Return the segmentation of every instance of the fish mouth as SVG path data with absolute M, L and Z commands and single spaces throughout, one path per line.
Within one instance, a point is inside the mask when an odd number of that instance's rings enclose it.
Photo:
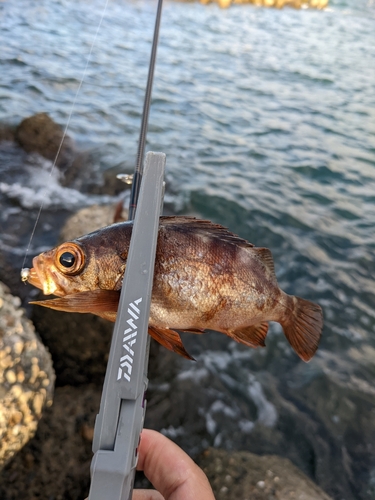
M 42 290 L 45 295 L 53 294 L 57 295 L 61 294 L 61 290 L 59 294 L 58 288 L 53 278 L 53 272 L 50 268 L 48 273 L 46 272 L 44 264 L 38 257 L 34 257 L 33 262 L 33 268 L 30 269 L 27 281 L 32 285 Z
M 31 268 L 27 277 L 27 282 L 39 289 L 43 290 L 43 285 L 41 281 L 35 268 Z

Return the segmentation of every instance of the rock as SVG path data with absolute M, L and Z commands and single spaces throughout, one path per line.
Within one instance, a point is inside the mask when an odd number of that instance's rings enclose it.
M 69 241 L 85 234 L 87 234 L 100 228 L 112 224 L 117 210 L 118 206 L 114 205 L 94 205 L 89 207 L 81 209 L 72 216 L 68 218 L 61 231 L 59 241 L 61 242 Z M 122 220 L 127 220 L 128 210 L 122 207 L 121 216 Z
M 281 9 L 285 7 L 289 7 L 299 9 L 303 6 L 310 8 L 323 9 L 328 6 L 328 0 L 215 0 L 221 8 L 226 8 L 233 4 L 247 4 L 249 3 L 259 7 L 274 8 Z M 201 4 L 206 4 L 211 3 L 212 0 L 199 0 Z
M 59 386 L 69 384 L 74 385 L 85 384 L 90 382 L 103 384 L 113 327 L 112 323 L 91 314 L 68 313 L 55 311 L 46 308 L 35 306 L 33 310 L 32 319 L 38 332 L 51 354 L 57 379 L 55 383 Z
M 45 410 L 34 439 L 22 449 L 6 467 L 0 473 L 0 499 L 5 500 L 14 500 L 22 498 L 23 500 L 46 499 L 62 500 L 67 499 L 78 499 L 82 500 L 87 497 L 90 481 L 90 465 L 92 457 L 92 445 L 91 438 L 96 416 L 99 408 L 101 389 L 93 385 L 74 387 L 69 386 L 56 388 L 53 405 Z
M 322 9 L 326 8 L 328 5 L 328 0 L 309 0 L 309 7 L 313 8 Z
M 44 407 L 51 405 L 53 392 L 54 376 L 50 355 L 37 337 L 31 323 L 25 316 L 24 312 L 20 307 L 20 299 L 11 295 L 5 286 L 0 282 L 0 467 L 4 466 L 13 456 L 34 435 Z
M 20 146 L 28 153 L 37 153 L 52 162 L 56 161 L 56 166 L 62 175 L 60 179 L 61 185 L 72 187 L 82 191 L 84 186 L 88 189 L 92 186 L 98 184 L 98 173 L 93 171 L 90 165 L 90 159 L 86 153 L 78 151 L 73 140 L 69 135 L 65 134 L 63 128 L 52 120 L 46 113 L 39 113 L 23 120 L 16 129 L 15 134 L 15 139 Z
M 92 457 L 92 441 L 95 419 L 99 409 L 102 387 L 91 384 L 75 387 L 67 386 L 55 388 L 54 404 L 46 409 L 41 420 L 34 438 L 0 472 L 0 499 L 5 500 L 25 500 L 48 499 L 60 500 L 73 499 L 82 500 L 88 496 L 90 481 L 90 468 Z M 136 475 L 136 488 L 146 488 L 151 486 L 141 473 Z
M 287 459 L 272 455 L 259 456 L 248 452 L 228 452 L 219 449 L 209 448 L 197 460 L 198 465 L 204 470 L 210 482 L 217 500 L 227 499 L 276 500 L 330 500 L 332 499 Z
M 232 0 L 217 0 L 218 5 L 222 8 L 228 8 L 230 5 Z
M 78 150 L 73 139 L 65 133 L 63 128 L 52 120 L 47 113 L 38 113 L 26 118 L 16 127 L 0 124 L 0 142 L 11 143 L 18 148 L 20 153 L 37 154 L 56 164 L 57 169 L 60 174 L 59 181 L 62 186 L 73 188 L 85 193 L 94 194 L 116 196 L 126 191 L 131 186 L 116 178 L 117 173 L 133 174 L 134 166 L 123 162 L 102 172 L 98 166 L 97 153 Z M 0 158 L 6 167 L 7 157 L 0 152 Z
M 72 163 L 75 156 L 75 149 L 73 141 L 67 134 L 64 138 L 64 130 L 57 124 L 45 113 L 39 113 L 30 117 L 24 119 L 16 129 L 16 139 L 23 149 L 27 152 L 36 152 L 53 162 L 58 152 L 60 152 L 56 161 L 57 166 L 62 167 L 64 170 Z
M 324 353 L 317 357 L 311 367 L 316 373 L 308 385 L 299 391 L 298 384 L 292 385 L 279 392 L 286 398 L 293 398 L 297 407 L 303 408 L 312 415 L 315 421 L 319 423 L 319 439 L 323 439 L 330 444 L 331 464 L 327 474 L 328 457 L 317 466 L 319 476 L 319 483 L 326 489 L 331 488 L 333 495 L 344 498 L 359 498 L 369 500 L 375 498 L 374 466 L 375 462 L 375 448 L 372 443 L 375 443 L 375 390 L 371 376 L 367 380 L 361 376 L 358 367 L 357 359 L 364 361 L 374 374 L 375 364 L 375 349 L 370 346 L 359 347 L 349 350 L 349 361 L 344 362 L 340 356 L 333 353 Z M 294 379 L 299 380 L 301 373 L 301 368 L 294 373 Z M 332 477 L 343 478 L 339 481 L 332 482 Z M 313 436 L 308 437 L 312 440 Z

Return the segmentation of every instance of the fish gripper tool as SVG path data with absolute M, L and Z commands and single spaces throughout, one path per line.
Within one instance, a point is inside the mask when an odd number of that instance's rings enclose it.
M 131 500 L 138 455 L 138 447 L 146 409 L 145 392 L 148 384 L 147 373 L 150 338 L 148 334 L 148 327 L 159 221 L 162 209 L 164 189 L 164 174 L 166 158 L 164 153 L 149 152 L 146 156 L 139 196 L 117 316 L 114 328 L 100 406 L 100 411 L 96 418 L 93 443 L 94 454 L 91 465 L 91 484 L 88 500 Z

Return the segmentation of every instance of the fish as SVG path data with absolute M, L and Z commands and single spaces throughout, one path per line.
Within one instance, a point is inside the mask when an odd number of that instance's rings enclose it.
M 149 322 L 149 334 L 162 345 L 188 359 L 192 359 L 183 345 L 179 332 L 189 332 L 199 334 L 212 330 L 225 334 L 236 341 L 253 348 L 264 347 L 270 320 L 280 323 L 289 343 L 300 358 L 306 362 L 310 360 L 317 350 L 323 327 L 323 314 L 320 306 L 310 301 L 286 293 L 280 289 L 277 281 L 272 254 L 268 248 L 257 247 L 218 224 L 188 216 L 161 216 L 159 225 Z M 31 270 L 23 270 L 22 279 L 43 291 L 45 295 L 53 294 L 58 298 L 31 302 L 38 305 L 66 312 L 92 313 L 111 321 L 115 321 L 133 226 L 132 220 L 114 224 L 62 244 L 35 257 Z

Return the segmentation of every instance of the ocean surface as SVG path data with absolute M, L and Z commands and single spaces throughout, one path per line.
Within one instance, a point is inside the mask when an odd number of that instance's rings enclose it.
M 281 453 L 297 462 L 298 453 L 289 455 L 287 442 L 297 450 L 304 447 L 303 434 L 312 452 L 297 464 L 337 500 L 374 499 L 375 491 L 375 2 L 370 0 L 332 1 L 326 11 L 258 8 L 250 5 L 221 10 L 216 5 L 170 2 L 164 4 L 149 126 L 147 149 L 167 153 L 167 201 L 176 213 L 196 215 L 222 224 L 258 246 L 271 248 L 280 285 L 287 292 L 318 302 L 324 310 L 325 324 L 319 352 L 307 366 L 290 349 L 278 325 L 272 325 L 265 350 L 250 350 L 212 333 L 206 340 L 195 337 L 186 341 L 198 362 L 193 366 L 181 360 L 181 379 L 215 377 L 222 382 L 212 404 L 201 413 L 206 422 L 207 444 L 234 449 L 253 449 L 255 430 L 265 426 L 273 436 L 265 449 L 257 442 L 257 452 Z M 91 168 L 98 173 L 121 163 L 129 173 L 135 161 L 156 7 L 155 1 L 112 0 L 107 3 L 97 0 L 3 0 L 0 4 L 0 125 L 15 126 L 24 118 L 43 111 L 64 127 L 69 122 L 68 134 L 95 159 Z M 42 203 L 60 217 L 65 210 L 110 201 L 109 197 L 88 195 L 60 185 L 56 172 L 49 176 L 50 162 L 29 154 L 15 167 L 11 153 L 3 147 L 0 158 L 1 245 L 22 259 L 29 234 L 25 235 L 21 247 L 15 243 L 13 219 L 24 212 L 35 214 Z M 52 244 L 51 225 L 42 221 L 31 247 L 31 256 Z M 292 406 L 297 419 L 307 417 L 311 425 L 306 432 L 295 433 L 286 416 Z M 168 426 L 164 431 L 173 437 L 189 434 L 187 429 Z M 237 442 L 232 431 L 234 422 L 241 431 Z M 322 448 L 314 446 L 321 436 Z M 277 445 L 276 430 L 283 444 Z

